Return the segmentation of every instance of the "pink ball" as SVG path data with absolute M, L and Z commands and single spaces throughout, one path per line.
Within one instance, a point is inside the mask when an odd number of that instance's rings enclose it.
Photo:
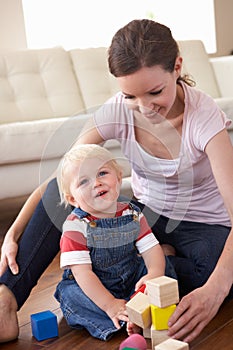
M 147 350 L 147 343 L 145 339 L 142 335 L 138 334 L 133 334 L 126 338 L 120 345 L 119 350 L 121 350 L 126 347 L 130 348 L 134 348 L 140 350 Z

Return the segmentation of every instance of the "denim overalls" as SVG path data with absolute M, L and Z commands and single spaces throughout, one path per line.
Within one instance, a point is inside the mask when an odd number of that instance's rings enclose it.
M 116 298 L 128 300 L 134 292 L 135 284 L 147 271 L 143 258 L 139 255 L 135 246 L 135 242 L 140 232 L 140 228 L 139 217 L 140 209 L 134 205 L 130 203 L 131 211 L 129 215 L 111 218 L 98 219 L 87 223 L 87 245 L 89 249 L 92 263 L 92 268 L 103 284 Z M 74 328 L 86 328 L 92 336 L 96 337 L 102 340 L 108 340 L 117 330 L 112 321 L 105 312 L 101 309 L 85 295 L 75 280 L 70 269 L 64 271 L 63 278 L 57 287 L 55 296 L 60 303 L 63 314 L 69 325 Z M 73 213 L 75 213 L 80 219 L 85 221 L 86 213 L 79 209 L 74 209 Z M 121 322 L 122 327 L 125 322 Z

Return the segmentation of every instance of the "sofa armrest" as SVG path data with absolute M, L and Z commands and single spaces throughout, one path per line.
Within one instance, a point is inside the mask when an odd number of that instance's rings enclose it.
M 233 55 L 231 56 L 223 56 L 214 58 L 210 58 L 210 61 L 213 67 L 213 68 L 218 85 L 220 93 L 222 97 L 233 97 Z

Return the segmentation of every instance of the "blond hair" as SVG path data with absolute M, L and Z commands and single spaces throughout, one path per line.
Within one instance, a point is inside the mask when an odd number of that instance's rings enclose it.
M 122 171 L 120 166 L 117 162 L 112 153 L 105 148 L 99 145 L 91 144 L 82 144 L 74 147 L 69 150 L 63 157 L 59 165 L 58 170 L 57 180 L 61 199 L 61 203 L 65 203 L 66 207 L 69 204 L 66 198 L 70 194 L 70 190 L 69 173 L 70 168 L 69 166 L 85 160 L 90 159 L 97 158 L 107 163 L 116 171 L 117 176 L 121 181 L 122 175 Z

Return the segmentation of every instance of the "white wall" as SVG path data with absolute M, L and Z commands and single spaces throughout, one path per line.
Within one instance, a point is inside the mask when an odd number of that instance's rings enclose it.
M 27 46 L 22 5 L 22 0 L 0 0 L 0 49 L 17 49 L 26 48 Z M 215 0 L 216 31 L 217 47 L 217 52 L 214 56 L 228 55 L 233 49 L 233 0 Z M 187 14 L 187 16 L 191 16 L 191 14 Z
M 0 0 L 0 49 L 22 49 L 27 47 L 26 37 L 25 30 L 23 13 L 22 6 L 22 0 Z
M 214 56 L 228 55 L 233 49 L 233 1 L 231 0 L 215 0 L 215 10 L 216 30 L 217 50 L 217 54 Z

